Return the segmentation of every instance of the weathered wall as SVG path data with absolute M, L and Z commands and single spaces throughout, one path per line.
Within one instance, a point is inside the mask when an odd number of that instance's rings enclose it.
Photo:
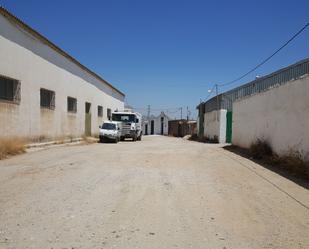
M 309 161 L 309 75 L 300 79 L 293 81 L 281 86 L 273 88 L 265 92 L 234 102 L 233 107 L 233 130 L 232 143 L 239 146 L 247 148 L 257 139 L 264 139 L 268 141 L 274 150 L 280 155 L 287 153 L 291 150 L 298 151 Z
M 217 111 L 207 112 L 204 115 L 204 137 L 208 138 L 209 139 L 213 139 L 217 138 L 219 143 L 225 143 L 226 141 L 226 110 L 221 110 Z
M 124 106 L 124 96 L 119 93 L 114 89 L 96 78 L 30 34 L 18 28 L 0 14 L 0 74 L 9 77 L 16 79 L 21 81 L 21 101 L 19 105 L 0 101 L 0 136 L 38 137 L 36 136 L 58 137 L 71 135 L 75 136 L 79 136 L 84 133 L 85 125 L 85 101 L 92 103 L 91 112 L 91 129 L 93 134 L 98 132 L 98 125 L 106 118 L 107 108 L 123 110 Z M 40 88 L 45 88 L 56 92 L 56 105 L 55 110 L 51 110 L 40 108 Z M 67 96 L 77 98 L 77 113 L 73 114 L 67 112 Z M 103 106 L 103 118 L 97 116 L 97 105 Z

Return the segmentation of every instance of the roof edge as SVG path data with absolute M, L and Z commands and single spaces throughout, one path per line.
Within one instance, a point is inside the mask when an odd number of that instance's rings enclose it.
M 12 21 L 22 28 L 29 32 L 37 38 L 42 42 L 54 50 L 59 53 L 78 66 L 83 70 L 84 70 L 90 74 L 103 83 L 107 85 L 124 97 L 125 97 L 125 94 L 119 90 L 110 83 L 105 80 L 100 76 L 82 64 L 76 59 L 60 48 L 52 42 L 35 30 L 15 16 L 7 10 L 4 7 L 0 6 L 0 14 L 2 15 L 6 18 Z

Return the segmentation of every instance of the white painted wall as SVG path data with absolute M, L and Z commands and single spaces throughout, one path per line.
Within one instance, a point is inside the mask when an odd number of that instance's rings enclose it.
M 267 91 L 238 101 L 233 104 L 233 129 L 232 140 L 233 144 L 246 148 L 257 139 L 265 139 L 270 143 L 275 152 L 281 155 L 287 153 L 291 150 L 298 151 L 303 155 L 306 160 L 309 160 L 309 75 L 300 79 L 289 82 L 281 86 L 273 88 Z
M 214 139 L 216 136 L 220 144 L 221 143 L 225 143 L 226 141 L 226 115 L 227 111 L 223 109 L 216 111 L 208 112 L 204 114 L 204 137 L 208 138 L 209 139 Z
M 156 116 L 152 116 L 148 119 L 150 120 L 145 119 L 143 125 L 143 134 L 147 133 L 146 132 L 145 125 L 148 124 L 148 135 L 152 134 L 151 133 L 151 122 L 153 119 L 154 123 L 154 134 L 159 135 L 161 135 L 161 117 L 163 117 L 163 135 L 168 135 L 168 122 L 170 119 L 166 114 L 162 112 L 160 115 Z
M 14 24 L 0 14 L 0 74 L 9 77 L 16 79 L 21 81 L 21 101 L 19 105 L 4 102 L 0 100 L 0 136 L 38 137 L 36 136 L 58 137 L 71 135 L 75 136 L 79 136 L 84 133 L 85 125 L 85 101 L 92 103 L 91 111 L 92 115 L 92 133 L 97 133 L 99 124 L 106 120 L 107 108 L 123 110 L 124 106 L 124 96 L 111 87 L 96 78 L 71 61 Z M 56 92 L 56 106 L 55 110 L 49 110 L 40 108 L 40 88 L 45 88 Z M 67 113 L 67 96 L 77 98 L 77 114 Z M 103 106 L 103 118 L 97 117 L 97 105 Z

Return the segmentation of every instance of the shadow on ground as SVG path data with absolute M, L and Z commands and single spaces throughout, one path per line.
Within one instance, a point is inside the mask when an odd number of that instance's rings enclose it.
M 268 164 L 262 160 L 253 159 L 249 154 L 248 150 L 236 146 L 230 145 L 228 145 L 223 147 L 223 149 L 236 154 L 254 162 L 262 166 L 263 167 L 268 169 L 286 178 L 303 187 L 307 189 L 308 191 L 309 187 L 309 182 L 307 177 L 302 175 L 296 174 L 286 169 L 280 168 L 280 166 L 276 165 L 272 165 Z

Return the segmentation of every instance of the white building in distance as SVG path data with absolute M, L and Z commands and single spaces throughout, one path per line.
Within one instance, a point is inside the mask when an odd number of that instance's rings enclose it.
M 143 135 L 168 135 L 168 121 L 171 119 L 163 112 L 161 112 L 160 115 L 156 116 L 152 115 L 148 117 L 143 117 Z

